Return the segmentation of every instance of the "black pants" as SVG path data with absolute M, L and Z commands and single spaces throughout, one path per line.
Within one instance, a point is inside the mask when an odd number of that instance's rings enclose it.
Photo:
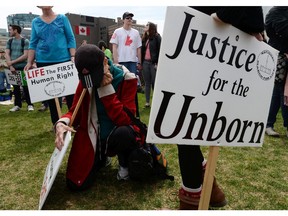
M 69 189 L 73 191 L 81 191 L 86 189 L 90 187 L 95 181 L 96 174 L 101 168 L 105 166 L 106 162 L 107 155 L 106 153 L 108 152 L 117 154 L 120 165 L 124 167 L 128 167 L 128 161 L 130 153 L 135 149 L 139 147 L 139 145 L 136 141 L 136 134 L 133 128 L 129 126 L 121 126 L 114 129 L 110 136 L 108 140 L 101 140 L 101 148 L 99 144 L 96 147 L 96 151 L 94 164 L 92 169 L 86 179 L 81 186 L 75 184 L 70 180 L 68 178 L 66 182 Z
M 14 90 L 13 91 L 15 98 L 14 104 L 15 106 L 19 106 L 21 109 L 22 105 L 22 100 L 20 86 L 18 85 L 13 85 Z M 25 100 L 28 105 L 34 105 L 31 102 L 29 91 L 27 86 L 23 86 L 23 90 L 25 95 Z
M 53 125 L 59 120 L 59 116 L 57 111 L 56 102 L 55 104 L 55 99 L 51 99 L 43 102 L 48 103 L 50 112 L 51 120 Z M 69 110 L 72 105 L 74 96 L 74 94 L 72 95 L 65 96 L 68 108 Z M 61 62 L 56 62 L 54 63 L 37 63 L 37 67 L 44 67 L 60 63 L 63 63 Z M 60 106 L 62 109 L 62 98 L 58 98 L 59 100 Z
M 49 106 L 50 113 L 51 119 L 53 125 L 59 120 L 59 116 L 57 111 L 56 102 L 55 104 L 55 99 L 51 99 L 43 102 L 47 102 Z M 74 96 L 74 93 L 73 95 L 69 95 L 65 96 L 66 100 L 66 102 L 68 109 L 70 109 L 72 105 Z M 59 100 L 60 107 L 62 108 L 62 98 L 58 98 Z
M 200 146 L 188 145 L 182 145 L 178 144 L 178 154 L 180 170 L 184 186 L 193 189 L 198 188 L 202 185 L 203 179 L 203 172 L 202 163 L 204 160 L 204 158 L 200 148 Z
M 123 167 L 128 167 L 128 161 L 130 153 L 135 149 L 139 147 L 139 143 L 136 142 L 136 134 L 134 130 L 134 129 L 129 126 L 121 126 L 116 128 L 110 136 L 108 142 L 108 151 L 110 152 L 114 152 L 118 155 L 119 165 Z

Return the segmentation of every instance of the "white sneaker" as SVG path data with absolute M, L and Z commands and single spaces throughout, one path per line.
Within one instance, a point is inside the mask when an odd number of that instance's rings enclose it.
M 15 106 L 8 111 L 12 112 L 19 111 L 21 108 L 19 106 Z
M 269 128 L 266 128 L 265 132 L 268 136 L 279 137 L 280 135 L 278 132 L 274 131 L 275 130 L 271 127 L 267 127 Z
M 28 105 L 27 110 L 30 111 L 34 111 L 34 109 L 33 105 Z
M 112 160 L 111 157 L 106 157 L 105 166 L 106 167 L 110 166 L 112 164 Z
M 117 175 L 117 179 L 120 180 L 127 180 L 129 179 L 129 175 L 128 168 L 127 168 L 120 166 L 119 167 Z

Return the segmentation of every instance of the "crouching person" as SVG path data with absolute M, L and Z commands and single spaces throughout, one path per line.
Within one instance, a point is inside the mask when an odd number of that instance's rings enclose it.
M 129 178 L 128 167 L 128 158 L 131 151 L 139 147 L 141 141 L 139 133 L 139 128 L 132 124 L 131 120 L 122 107 L 128 108 L 134 115 L 136 111 L 135 96 L 137 89 L 137 78 L 124 67 L 117 67 L 105 58 L 105 54 L 96 45 L 88 44 L 80 47 L 76 52 L 75 59 L 75 63 L 80 80 L 75 94 L 73 104 L 70 110 L 59 119 L 55 126 L 56 137 L 55 142 L 56 147 L 61 150 L 63 143 L 63 136 L 66 131 L 76 132 L 73 141 L 68 161 L 66 177 L 67 179 L 67 186 L 72 190 L 82 190 L 91 186 L 94 181 L 95 173 L 102 167 L 106 165 L 110 156 L 118 156 L 119 164 L 119 168 L 117 176 L 117 180 L 126 180 Z M 68 126 L 80 96 L 84 88 L 88 88 L 72 125 L 76 131 Z

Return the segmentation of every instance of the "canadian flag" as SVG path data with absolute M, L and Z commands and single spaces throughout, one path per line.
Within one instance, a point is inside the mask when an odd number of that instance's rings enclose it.
M 75 34 L 81 35 L 85 35 L 86 36 L 90 35 L 90 28 L 85 26 L 76 26 L 75 32 L 77 33 Z

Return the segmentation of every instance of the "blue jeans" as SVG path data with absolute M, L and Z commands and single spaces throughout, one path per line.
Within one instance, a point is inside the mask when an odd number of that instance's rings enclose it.
M 138 71 L 137 73 L 137 62 L 119 62 L 119 64 L 124 65 L 128 70 L 136 75 L 137 75 Z M 140 118 L 139 108 L 138 103 L 138 99 L 137 92 L 135 97 L 136 111 L 136 117 Z M 138 80 L 139 82 L 139 79 Z M 139 83 L 138 84 L 139 86 Z
M 119 64 L 123 65 L 131 72 L 137 75 L 137 63 L 135 62 L 119 62 Z
M 154 86 L 156 74 L 155 64 L 154 64 L 150 61 L 148 61 L 144 60 L 143 65 L 143 69 L 142 73 L 145 83 L 145 93 L 146 103 L 150 103 L 150 97 L 151 87 L 153 91 L 154 90 Z
M 273 128 L 276 121 L 276 117 L 278 112 L 281 106 L 281 108 L 283 121 L 283 125 L 286 129 L 288 126 L 288 106 L 285 106 L 284 103 L 284 91 L 285 83 L 283 82 L 281 83 L 275 82 L 272 95 L 269 113 L 267 124 L 266 128 L 267 127 L 271 127 Z
M 5 72 L 0 72 L 0 90 L 9 89 L 11 88 L 10 84 L 8 83 L 6 77 Z M 5 87 L 5 83 L 6 81 L 6 85 Z

